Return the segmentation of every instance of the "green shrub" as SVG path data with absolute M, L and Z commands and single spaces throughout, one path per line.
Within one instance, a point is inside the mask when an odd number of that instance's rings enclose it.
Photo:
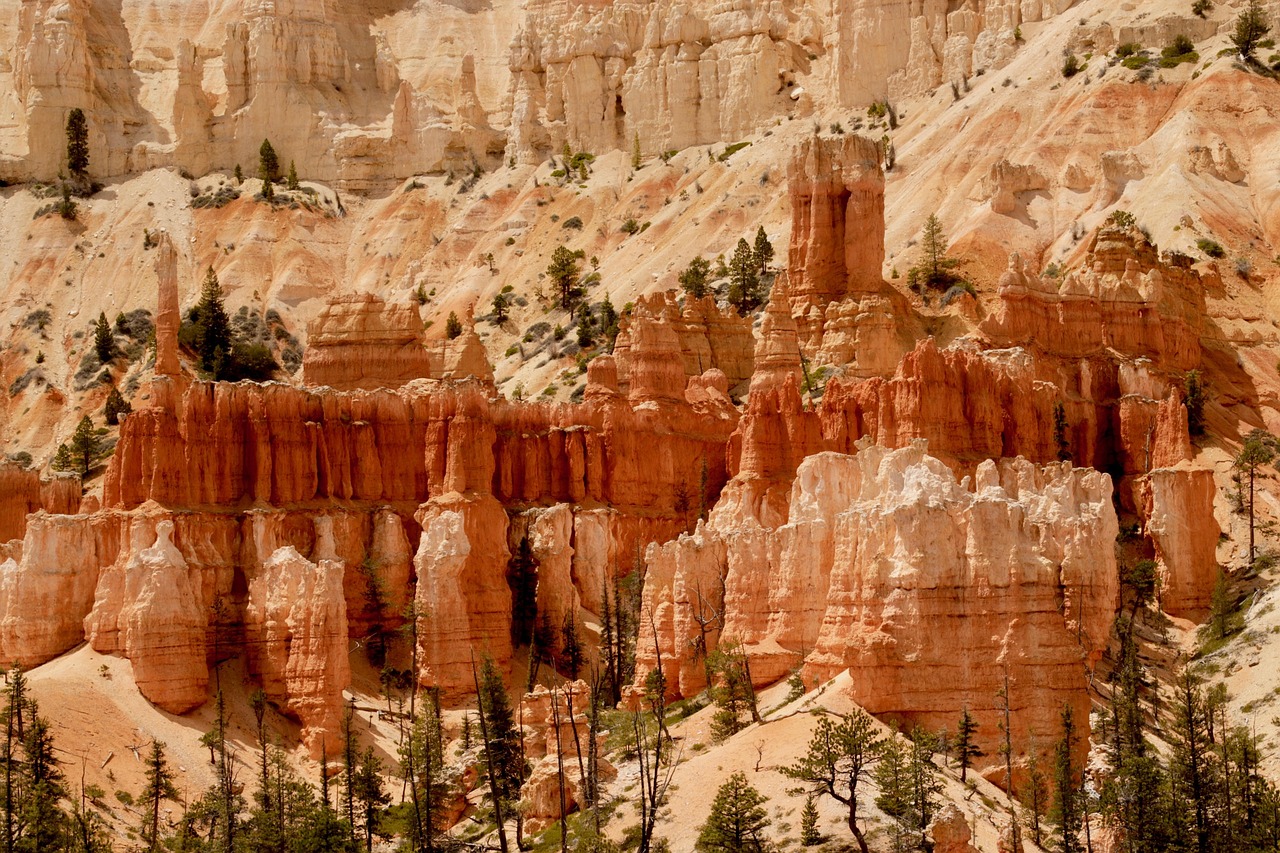
M 562 228 L 581 230 L 583 226 L 583 222 L 581 218 L 577 216 L 573 216 L 566 220 L 562 224 Z
M 1116 48 L 1115 55 L 1119 58 L 1123 59 L 1137 54 L 1142 50 L 1142 46 L 1137 43 L 1127 43 L 1121 45 Z
M 638 222 L 633 218 L 628 218 L 623 224 L 620 229 L 623 232 L 629 235 L 633 235 L 639 232 L 640 226 Z
M 1067 56 L 1062 67 L 1062 76 L 1069 79 L 1081 72 L 1083 68 L 1076 57 L 1072 54 Z
M 1199 238 L 1196 243 L 1198 249 L 1208 257 L 1218 259 L 1225 257 L 1225 251 L 1219 243 L 1209 238 Z

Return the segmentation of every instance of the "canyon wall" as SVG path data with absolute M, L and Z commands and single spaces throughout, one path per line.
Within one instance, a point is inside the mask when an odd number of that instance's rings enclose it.
M 59 145 L 68 110 L 81 107 L 89 120 L 91 172 L 101 178 L 170 165 L 198 175 L 240 164 L 251 174 L 261 139 L 271 138 L 284 163 L 295 162 L 302 177 L 367 190 L 425 172 L 490 167 L 510 158 L 533 164 L 569 146 L 597 153 L 639 145 L 646 154 L 716 142 L 733 142 L 783 119 L 810 115 L 816 97 L 856 110 L 875 100 L 922 92 L 1006 63 L 1016 52 L 1015 28 L 1062 12 L 1069 0 L 985 3 L 954 11 L 897 0 L 863 0 L 830 10 L 791 0 L 763 4 L 574 4 L 554 0 L 445 11 L 419 1 L 383 11 L 308 0 L 270 3 L 245 0 L 197 11 L 174 1 L 123 9 L 86 0 L 10 0 L 3 6 L 13 19 L 0 77 L 12 92 L 13 117 L 0 134 L 0 176 L 8 180 L 52 179 L 64 164 Z M 474 32 L 461 52 L 448 33 Z

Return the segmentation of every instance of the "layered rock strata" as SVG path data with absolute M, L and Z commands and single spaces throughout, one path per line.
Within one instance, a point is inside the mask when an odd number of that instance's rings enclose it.
M 1036 466 L 1024 460 L 987 461 L 961 483 L 943 463 L 927 454 L 924 442 L 892 452 L 865 442 L 855 456 L 821 452 L 800 463 L 784 521 L 761 519 L 741 496 L 748 484 L 735 479 L 697 532 L 649 549 L 642 624 L 637 656 L 640 681 L 662 655 L 673 695 L 693 695 L 704 683 L 693 649 L 731 639 L 744 645 L 755 680 L 768 684 L 798 666 L 810 687 L 847 669 L 853 674 L 853 698 L 871 712 L 934 728 L 945 727 L 962 707 L 970 708 L 995 755 L 999 691 L 1008 678 L 1016 744 L 1047 743 L 1050 722 L 1065 702 L 1087 719 L 1086 669 L 1106 645 L 1119 590 L 1113 548 L 1117 528 L 1108 475 L 1065 465 Z M 725 614 L 709 635 L 702 637 L 703 624 Z

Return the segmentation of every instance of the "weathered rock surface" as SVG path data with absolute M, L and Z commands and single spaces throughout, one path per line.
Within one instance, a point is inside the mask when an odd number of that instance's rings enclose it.
M 92 606 L 100 571 L 116 561 L 121 545 L 121 531 L 117 519 L 101 516 L 50 515 L 39 511 L 28 517 L 20 555 L 0 562 L 0 658 L 28 668 L 45 662 L 84 640 L 83 620 Z
M 342 692 L 349 682 L 348 629 L 343 584 L 344 567 L 336 555 L 332 519 L 321 515 L 316 521 L 316 544 L 314 562 L 303 557 L 291 544 L 275 549 L 249 581 L 245 623 L 251 669 L 261 677 L 267 696 L 303 723 L 302 737 L 314 756 L 326 748 L 331 754 L 338 746 L 337 734 L 343 706 Z M 259 554 L 273 543 L 258 542 Z
M 654 644 L 677 677 L 669 679 L 675 696 L 700 687 L 703 679 L 693 663 L 703 617 L 724 612 L 718 635 L 744 643 L 756 680 L 767 684 L 803 662 L 806 683 L 813 685 L 849 668 L 854 677 L 854 700 L 872 712 L 937 728 L 967 706 L 985 731 L 996 732 L 996 693 L 1008 676 L 1014 709 L 1015 742 L 1026 743 L 1067 702 L 1085 718 L 1089 704 L 1084 669 L 1105 647 L 1119 591 L 1112 546 L 1117 530 L 1108 475 L 1056 464 L 1040 468 L 1024 460 L 985 461 L 963 484 L 921 445 L 892 451 L 865 443 L 855 456 L 821 453 L 800 463 L 783 520 L 752 515 L 752 507 L 736 500 L 742 481 L 731 483 L 705 526 L 668 544 L 650 547 L 644 609 L 655 614 L 654 628 L 645 625 L 636 651 L 641 680 L 654 665 Z
M 27 515 L 42 510 L 56 515 L 73 514 L 78 510 L 81 499 L 81 489 L 79 478 L 71 475 L 55 477 L 44 481 L 37 470 L 25 469 L 0 460 L 0 543 L 24 537 Z

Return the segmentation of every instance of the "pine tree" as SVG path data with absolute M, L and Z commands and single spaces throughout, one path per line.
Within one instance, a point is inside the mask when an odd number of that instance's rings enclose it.
M 619 325 L 619 316 L 607 293 L 599 306 L 599 323 L 602 334 L 607 342 L 608 352 L 612 353 L 615 342 L 620 330 Z
M 280 167 L 278 157 L 269 139 L 264 139 L 259 149 L 259 177 L 266 183 L 272 183 L 280 179 Z
M 1200 853 L 1211 853 L 1213 811 L 1219 788 L 1219 773 L 1209 736 L 1209 719 L 1199 677 L 1185 668 L 1176 678 L 1173 719 L 1169 734 L 1172 751 L 1170 772 L 1176 811 L 1189 818 L 1191 823 L 1185 825 L 1185 846 Z
M 139 831 L 148 852 L 161 850 L 160 819 L 163 800 L 168 800 L 176 802 L 181 798 L 174 783 L 174 776 L 168 765 L 164 753 L 164 744 L 154 738 L 146 760 L 145 771 L 146 786 L 136 800 L 143 808 L 143 825 Z
M 103 365 L 107 365 L 115 358 L 117 351 L 113 333 L 103 311 L 94 326 L 94 348 L 99 360 Z
M 73 177 L 83 177 L 87 172 L 89 160 L 87 120 L 83 111 L 79 108 L 73 108 L 68 115 L 66 125 L 66 143 L 67 165 L 68 170 Z
M 1069 461 L 1072 457 L 1068 435 L 1069 429 L 1069 424 L 1066 417 L 1064 405 L 1061 401 L 1055 401 L 1053 408 L 1053 431 L 1058 461 Z
M 1239 14 L 1235 22 L 1235 28 L 1231 38 L 1241 57 L 1247 60 L 1252 59 L 1259 44 L 1270 30 L 1269 20 L 1259 0 L 1249 0 L 1247 7 Z
M 479 687 L 480 714 L 483 724 L 484 758 L 491 771 L 491 797 L 500 807 L 503 814 L 512 814 L 519 797 L 519 792 L 528 772 L 523 752 L 521 735 L 516 726 L 509 698 L 501 675 L 492 659 L 486 655 L 482 660 Z M 520 818 L 517 812 L 518 827 Z
M 58 471 L 71 471 L 86 476 L 101 453 L 101 442 L 96 433 L 90 418 L 87 414 L 81 420 L 69 441 L 59 446 L 51 467 Z
M 233 173 L 233 177 L 237 185 L 240 185 L 243 181 L 243 171 L 240 164 L 236 162 Z
M 1202 379 L 1198 370 L 1190 370 L 1184 378 L 1184 401 L 1187 411 L 1188 432 L 1194 437 L 1203 435 L 1205 431 L 1204 416 L 1205 394 Z
M 1248 476 L 1249 549 L 1249 566 L 1253 567 L 1256 555 L 1255 540 L 1255 479 L 1259 468 L 1274 461 L 1277 454 L 1277 439 L 1262 429 L 1255 429 L 1246 436 L 1242 449 L 1235 459 L 1235 467 Z
M 288 174 L 286 180 L 286 186 L 288 190 L 295 191 L 299 189 L 299 181 L 295 163 L 291 159 Z
M 200 369 L 216 381 L 225 378 L 231 365 L 232 341 L 230 322 L 224 306 L 222 292 L 216 273 L 209 265 L 202 287 L 200 300 L 189 314 L 195 330 L 195 345 Z
M 118 388 L 113 386 L 104 405 L 104 415 L 106 424 L 113 426 L 119 425 L 121 416 L 131 414 L 132 410 L 131 404 L 125 401 Z
M 572 613 L 566 613 L 564 619 L 561 630 L 560 658 L 562 670 L 569 680 L 576 681 L 579 677 L 585 664 L 585 653 L 575 617 Z
M 1082 794 L 1080 780 L 1080 770 L 1075 764 L 1074 751 L 1078 735 L 1075 727 L 1073 711 L 1069 705 L 1064 704 L 1061 716 L 1061 736 L 1054 750 L 1052 822 L 1058 827 L 1061 853 L 1080 853 L 1079 834 L 1082 824 Z
M 741 717 L 748 710 L 749 686 L 745 662 L 740 646 L 725 641 L 720 647 L 708 655 L 708 667 L 714 679 L 714 683 L 710 685 L 711 696 L 718 709 L 712 718 L 711 731 L 716 740 L 725 740 L 745 728 L 747 724 Z
M 366 853 L 372 853 L 374 837 L 382 834 L 381 826 L 385 807 L 390 804 L 391 799 L 385 788 L 382 778 L 382 763 L 374 751 L 372 746 L 368 746 L 360 759 L 359 767 L 355 779 L 355 798 L 360 808 L 360 821 L 364 837 L 364 845 Z
M 805 797 L 806 799 L 801 813 L 800 824 L 800 839 L 801 845 L 806 847 L 815 846 L 822 843 L 823 838 L 817 827 L 818 817 L 819 817 L 812 794 Z
M 760 305 L 758 270 L 752 249 L 744 237 L 740 239 L 729 263 L 729 272 L 730 284 L 728 294 L 728 300 L 737 310 L 740 315 L 745 315 Z
M 529 644 L 532 640 L 537 618 L 536 596 L 538 577 L 538 563 L 532 551 L 531 544 L 527 535 L 522 537 L 513 550 L 507 567 L 507 581 L 512 598 L 511 638 L 514 645 L 521 646 Z
M 764 805 L 768 799 L 751 786 L 743 772 L 734 772 L 719 788 L 706 822 L 702 826 L 694 848 L 701 853 L 763 853 L 771 849 L 764 836 L 764 831 L 771 823 Z
M 588 307 L 584 304 L 579 311 L 579 319 L 577 325 L 577 341 L 580 348 L 584 350 L 591 349 L 595 344 L 595 338 L 592 320 L 592 315 Z
M 496 324 L 501 325 L 505 323 L 509 315 L 509 304 L 508 297 L 503 293 L 499 293 L 493 297 L 492 308 L 493 319 Z
M 18 832 L 14 849 L 18 853 L 39 853 L 63 850 L 71 838 L 69 821 L 61 803 L 67 796 L 48 721 L 39 715 L 35 700 L 28 700 L 29 722 L 23 742 L 23 766 L 19 773 L 21 779 L 20 804 L 18 818 Z
M 1027 807 L 1027 817 L 1032 834 L 1032 839 L 1037 846 L 1044 846 L 1044 829 L 1043 822 L 1049 812 L 1049 782 L 1038 752 L 1033 745 L 1032 749 L 1028 750 L 1026 779 L 1021 789 L 1019 798 Z
M 274 186 L 274 182 L 264 180 L 262 188 L 262 199 L 269 203 L 274 203 L 275 195 Z
M 966 707 L 962 711 L 956 734 L 956 752 L 961 774 L 961 782 L 966 781 L 967 770 L 974 758 L 983 757 L 984 753 L 975 742 L 975 737 L 978 725 L 974 720 Z
M 550 263 L 546 271 L 547 276 L 553 283 L 560 308 L 570 312 L 581 299 L 583 294 L 580 284 L 580 272 L 578 263 L 585 253 L 580 250 L 572 251 L 562 244 L 554 252 Z
M 947 257 L 947 239 L 940 220 L 936 214 L 930 214 L 926 221 L 922 232 L 921 243 L 922 258 L 920 269 L 924 282 L 932 287 L 942 288 L 952 279 L 948 271 L 955 263 Z
M 428 702 L 414 718 L 409 736 L 400 748 L 400 763 L 405 780 L 409 788 L 410 807 L 406 837 L 410 850 L 432 853 L 437 849 L 437 839 L 444 828 L 442 824 L 449 788 L 444 763 L 444 749 L 441 725 L 433 704 Z M 470 747 L 470 716 L 464 714 L 463 751 Z
M 641 150 L 638 132 L 633 135 L 633 144 L 631 162 L 632 170 L 638 170 L 641 166 Z
M 710 262 L 701 256 L 696 256 L 689 263 L 686 269 L 679 274 L 678 280 L 681 287 L 689 297 L 699 299 L 707 296 L 710 270 Z
M 463 329 L 460 321 L 455 312 L 450 312 L 446 320 L 446 338 L 450 340 L 458 338 L 462 333 Z
M 875 724 L 863 710 L 856 710 L 838 724 L 829 717 L 822 718 L 811 738 L 806 754 L 794 764 L 781 770 L 785 776 L 808 783 L 813 794 L 828 796 L 847 807 L 847 824 L 862 853 L 870 853 L 867 840 L 858 822 L 859 785 L 868 779 L 886 743 L 875 735 Z
M 755 237 L 753 251 L 754 258 L 761 275 L 767 272 L 768 266 L 775 254 L 774 249 L 764 229 L 760 225 Z

